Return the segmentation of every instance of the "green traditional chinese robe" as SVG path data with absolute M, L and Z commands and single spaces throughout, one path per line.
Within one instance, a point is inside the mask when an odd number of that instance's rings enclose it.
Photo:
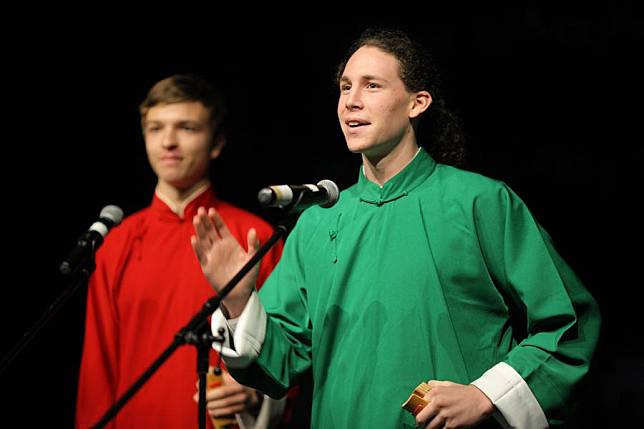
M 360 175 L 359 182 L 342 193 L 339 201 L 332 209 L 312 208 L 304 212 L 286 243 L 282 259 L 258 295 L 268 316 L 264 337 L 255 361 L 244 370 L 230 370 L 239 380 L 272 395 L 282 395 L 300 374 L 312 366 L 314 381 L 312 426 L 319 428 L 384 428 L 415 427 L 414 418 L 400 407 L 419 382 L 435 379 L 468 384 L 502 361 L 510 365 L 526 383 L 551 425 L 559 423 L 574 385 L 585 375 L 598 338 L 600 319 L 596 302 L 554 248 L 548 235 L 537 223 L 525 205 L 505 184 L 482 176 L 437 163 L 422 149 L 406 168 L 381 187 Z

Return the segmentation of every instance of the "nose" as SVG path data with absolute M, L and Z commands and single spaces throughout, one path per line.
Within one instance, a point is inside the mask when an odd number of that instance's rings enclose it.
M 361 109 L 363 106 L 360 92 L 358 88 L 352 88 L 345 97 L 345 105 L 346 109 L 350 110 Z
M 166 149 L 172 149 L 178 146 L 178 139 L 176 130 L 172 129 L 168 129 L 163 135 L 161 143 L 163 148 Z

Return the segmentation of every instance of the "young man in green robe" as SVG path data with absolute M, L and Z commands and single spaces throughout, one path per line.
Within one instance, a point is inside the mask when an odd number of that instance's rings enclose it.
M 596 302 L 555 250 L 550 239 L 521 200 L 506 184 L 435 161 L 460 153 L 458 136 L 451 147 L 443 141 L 429 142 L 433 157 L 417 145 L 416 124 L 423 112 L 442 107 L 430 67 L 418 47 L 405 34 L 394 31 L 364 32 L 340 67 L 338 117 L 350 151 L 361 154 L 363 163 L 357 184 L 342 192 L 338 203 L 327 209 L 316 207 L 304 212 L 286 242 L 282 259 L 258 295 L 255 291 L 253 272 L 224 300 L 224 308 L 213 316 L 213 330 L 225 325 L 232 336 L 224 352 L 229 369 L 238 380 L 276 397 L 284 394 L 303 372 L 312 369 L 314 382 L 312 424 L 315 428 L 482 427 L 540 428 L 562 424 L 573 389 L 586 373 L 599 335 L 600 318 Z M 238 245 L 215 210 L 198 210 L 192 245 L 213 288 L 220 289 L 259 246 L 255 234 L 248 233 L 248 253 Z M 400 407 L 420 382 L 428 383 L 427 405 L 414 416 Z

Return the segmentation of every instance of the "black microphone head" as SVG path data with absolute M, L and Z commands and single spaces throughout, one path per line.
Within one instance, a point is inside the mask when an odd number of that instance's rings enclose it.
M 336 204 L 339 199 L 339 194 L 340 194 L 338 186 L 332 181 L 327 179 L 324 179 L 317 183 L 318 186 L 326 190 L 328 198 L 328 201 L 320 207 L 327 208 L 331 207 Z
M 112 224 L 107 226 L 111 227 L 120 224 L 122 220 L 124 215 L 123 210 L 119 207 L 115 205 L 108 205 L 103 208 L 100 213 L 100 218 L 104 220 L 108 221 Z
M 87 261 L 92 260 L 97 249 L 102 243 L 104 238 L 111 227 L 120 223 L 123 218 L 123 211 L 120 207 L 113 205 L 109 205 L 104 207 L 100 213 L 100 219 L 92 224 L 88 230 L 79 239 L 76 245 L 63 261 L 59 268 L 60 272 L 66 275 L 70 275 L 82 267 L 86 266 Z

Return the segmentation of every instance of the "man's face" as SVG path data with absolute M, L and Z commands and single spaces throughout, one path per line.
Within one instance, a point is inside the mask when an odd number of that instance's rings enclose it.
M 210 109 L 206 108 L 201 102 L 179 102 L 168 104 L 161 104 L 151 107 L 147 112 L 144 123 L 144 134 L 147 154 L 151 166 L 158 177 L 160 185 L 182 190 L 189 188 L 207 176 L 210 160 L 218 155 L 218 150 L 212 149 L 212 132 L 210 122 Z
M 367 156 L 382 157 L 389 153 L 411 129 L 410 113 L 414 104 L 415 95 L 409 92 L 399 76 L 399 63 L 394 56 L 372 46 L 363 46 L 352 55 L 347 63 L 340 81 L 340 95 L 338 105 L 338 117 L 349 149 L 355 153 L 362 153 Z

